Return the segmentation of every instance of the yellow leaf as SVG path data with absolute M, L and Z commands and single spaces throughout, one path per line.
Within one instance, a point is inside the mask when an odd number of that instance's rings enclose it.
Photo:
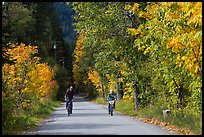
M 149 47 L 145 49 L 144 54 L 148 53 L 150 51 L 150 47 Z
M 128 28 L 129 32 L 130 30 L 131 35 L 134 35 L 132 36 L 139 34 L 139 32 L 134 28 Z
M 183 56 L 182 59 L 182 60 L 186 61 L 187 60 L 187 56 Z
M 178 65 L 178 67 L 181 67 L 182 63 L 183 62 L 179 62 Z
M 138 11 L 139 9 L 139 4 L 135 3 L 132 9 L 134 11 Z

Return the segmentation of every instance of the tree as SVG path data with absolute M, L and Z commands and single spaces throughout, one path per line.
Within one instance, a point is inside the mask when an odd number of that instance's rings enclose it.
M 88 63 L 88 67 L 94 68 L 98 72 L 101 77 L 105 76 L 107 74 L 111 74 L 111 79 L 115 80 L 115 77 L 121 65 L 117 65 L 117 62 L 123 62 L 128 59 L 129 55 L 123 54 L 131 50 L 130 45 L 131 47 L 131 37 L 129 37 L 126 31 L 129 24 L 131 27 L 131 22 L 130 22 L 126 12 L 124 9 L 125 3 L 104 2 L 88 3 L 80 3 L 74 2 L 72 4 L 76 14 L 74 17 L 75 21 L 74 25 L 77 32 L 85 34 L 85 43 L 83 48 L 85 53 L 89 56 L 84 56 L 84 60 Z M 124 37 L 124 35 L 127 36 L 128 37 Z M 91 48 L 91 52 L 89 51 Z M 132 53 L 134 54 L 134 50 Z
M 201 9 L 202 3 L 200 2 L 184 2 L 179 3 L 175 2 L 168 2 L 160 3 L 154 2 L 152 3 L 148 3 L 145 10 L 141 7 L 141 4 L 135 3 L 134 6 L 128 9 L 132 11 L 145 21 L 144 23 L 140 25 L 138 29 L 132 28 L 128 29 L 131 33 L 131 34 L 136 36 L 134 47 L 151 57 L 152 63 L 156 63 L 158 61 L 158 66 L 156 70 L 157 77 L 160 77 L 162 82 L 165 84 L 169 91 L 168 95 L 166 97 L 169 101 L 170 97 L 172 101 L 170 106 L 165 106 L 170 108 L 178 107 L 182 107 L 183 111 L 194 110 L 188 112 L 194 115 L 199 115 L 201 112 L 201 90 L 202 75 L 201 73 L 202 67 L 201 63 L 202 59 L 202 39 L 201 41 L 202 33 L 202 13 Z M 160 91 L 161 95 L 165 92 Z M 194 108 L 188 109 L 193 106 L 194 103 Z M 186 100 L 192 100 L 189 102 Z

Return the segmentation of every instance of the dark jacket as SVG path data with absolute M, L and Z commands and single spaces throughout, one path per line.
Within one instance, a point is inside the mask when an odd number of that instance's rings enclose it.
M 73 98 L 73 94 L 74 90 L 71 91 L 69 88 L 66 92 L 65 97 L 66 95 L 66 99 L 67 97 L 72 100 Z

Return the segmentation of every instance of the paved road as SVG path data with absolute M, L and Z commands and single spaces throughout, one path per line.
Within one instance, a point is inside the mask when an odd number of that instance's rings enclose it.
M 129 117 L 122 115 L 116 112 L 115 111 L 113 116 L 108 115 L 107 106 L 95 104 L 87 101 L 82 97 L 78 96 L 75 96 L 75 102 L 73 102 L 74 107 L 73 108 L 73 114 L 70 115 L 72 116 L 68 116 L 66 111 L 65 108 L 65 103 L 64 103 L 53 112 L 52 116 L 44 121 L 42 125 L 41 124 L 37 130 L 37 131 L 32 132 L 28 132 L 27 135 L 82 135 L 168 135 L 173 134 L 168 131 L 162 129 L 158 126 L 150 125 L 138 120 L 133 119 Z

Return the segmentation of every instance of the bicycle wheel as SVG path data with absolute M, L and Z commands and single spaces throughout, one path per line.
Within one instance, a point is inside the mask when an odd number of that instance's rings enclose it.
M 71 107 L 70 103 L 68 103 L 67 112 L 68 112 L 68 116 L 70 116 L 70 105 Z
M 110 108 L 110 113 L 112 117 L 113 115 L 113 105 L 111 103 Z

